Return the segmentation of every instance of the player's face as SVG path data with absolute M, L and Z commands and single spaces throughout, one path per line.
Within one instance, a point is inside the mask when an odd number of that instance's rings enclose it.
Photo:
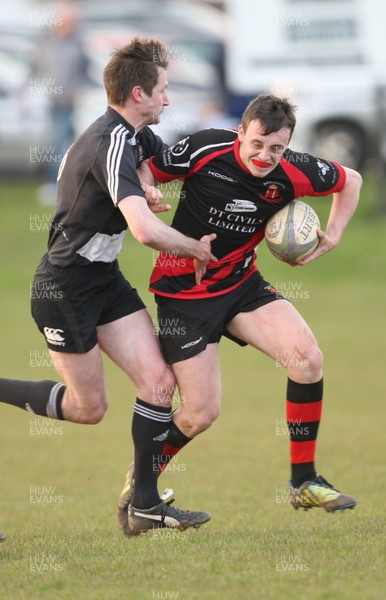
M 158 82 L 154 88 L 153 88 L 151 96 L 146 96 L 145 104 L 144 108 L 148 116 L 148 120 L 149 124 L 156 124 L 160 122 L 161 115 L 164 109 L 164 107 L 169 105 L 169 99 L 166 91 L 168 86 L 167 74 L 165 70 L 159 67 L 159 75 Z
M 238 131 L 238 136 L 240 143 L 240 157 L 243 163 L 254 177 L 264 177 L 272 171 L 278 164 L 289 142 L 291 135 L 289 128 L 283 128 L 268 135 L 264 135 L 264 130 L 259 120 L 255 119 L 250 122 L 246 130 L 240 125 Z

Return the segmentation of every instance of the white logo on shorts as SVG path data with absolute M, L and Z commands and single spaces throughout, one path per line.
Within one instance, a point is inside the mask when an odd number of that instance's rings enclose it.
M 65 346 L 65 342 L 64 339 L 66 339 L 60 335 L 64 333 L 63 330 L 59 329 L 44 327 L 44 333 L 48 342 L 54 345 L 63 346 Z
M 185 349 L 195 345 L 199 343 L 202 339 L 202 335 L 199 339 L 193 341 L 186 344 L 182 346 L 181 345 L 181 349 Z

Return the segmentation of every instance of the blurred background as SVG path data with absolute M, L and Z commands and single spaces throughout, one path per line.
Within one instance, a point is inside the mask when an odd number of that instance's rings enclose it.
M 112 0 L 108 2 L 84 0 L 54 3 L 43 0 L 14 0 L 0 16 L 0 177 L 9 179 L 30 178 L 41 182 L 40 200 L 51 203 L 53 189 L 42 184 L 52 184 L 65 149 L 74 138 L 105 110 L 106 101 L 102 80 L 102 72 L 112 50 L 127 43 L 135 35 L 160 37 L 170 53 L 170 105 L 155 130 L 170 144 L 195 130 L 212 126 L 237 127 L 247 102 L 259 92 L 271 92 L 291 98 L 299 108 L 298 123 L 291 146 L 295 149 L 338 160 L 347 166 L 383 174 L 386 154 L 386 48 L 383 37 L 386 26 L 386 12 L 381 0 L 270 0 L 261 12 L 260 3 L 253 0 L 194 1 L 184 0 Z
M 83 0 L 54 3 L 37 0 L 16 0 L 0 17 L 0 176 L 8 178 L 40 178 L 44 182 L 52 183 L 62 157 L 69 144 L 96 118 L 106 110 L 106 98 L 102 80 L 103 70 L 113 50 L 126 44 L 135 36 L 160 38 L 165 44 L 170 56 L 169 88 L 172 110 L 165 111 L 162 124 L 155 128 L 167 143 L 173 143 L 190 132 L 214 124 L 228 123 L 224 74 L 228 17 L 224 11 L 209 3 L 153 0 L 112 1 L 106 2 Z M 41 200 L 49 203 L 50 195 L 41 194 Z

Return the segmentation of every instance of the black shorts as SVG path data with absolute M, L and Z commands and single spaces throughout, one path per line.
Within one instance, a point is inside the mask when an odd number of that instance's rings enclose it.
M 89 266 L 73 266 L 62 268 L 52 265 L 45 254 L 38 266 L 31 289 L 31 309 L 32 315 L 40 331 L 44 334 L 49 348 L 55 351 L 69 353 L 86 353 L 97 344 L 97 326 L 106 324 L 146 307 L 135 290 L 125 279 L 119 269 L 117 261 L 110 263 L 96 263 Z
M 158 311 L 159 338 L 165 359 L 170 364 L 191 358 L 204 350 L 209 343 L 218 343 L 223 335 L 242 346 L 247 346 L 246 342 L 238 339 L 227 332 L 226 326 L 238 313 L 249 312 L 278 299 L 283 299 L 282 295 L 269 284 L 259 273 L 255 272 L 242 284 L 238 288 L 228 293 L 210 298 L 194 300 L 184 300 L 160 296 L 156 296 Z

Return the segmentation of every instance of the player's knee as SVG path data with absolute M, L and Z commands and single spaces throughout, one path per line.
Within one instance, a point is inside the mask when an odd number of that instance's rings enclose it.
M 161 404 L 167 406 L 171 406 L 175 390 L 176 384 L 175 376 L 169 367 L 165 366 L 164 370 L 146 381 L 142 387 L 138 392 L 139 397 L 145 401 L 154 404 Z
M 97 424 L 101 422 L 107 409 L 107 406 L 100 406 L 102 405 L 94 407 L 88 411 L 87 416 L 87 423 L 92 425 Z
M 302 372 L 302 374 L 308 373 L 311 379 L 313 380 L 315 376 L 319 376 L 322 371 L 323 363 L 323 354 L 317 344 L 312 342 L 304 345 L 299 345 L 288 358 L 286 365 L 290 371 Z
M 315 369 L 322 369 L 323 365 L 323 354 L 321 350 L 316 346 L 313 349 L 313 362 Z
M 323 365 L 323 355 L 319 347 L 315 344 L 311 344 L 304 353 L 304 362 L 307 369 L 316 372 L 321 370 Z
M 108 400 L 106 394 L 100 394 L 97 398 L 95 393 L 92 397 L 85 398 L 85 400 L 80 402 L 79 401 L 75 402 L 70 399 L 66 406 L 66 420 L 67 420 L 81 424 L 87 424 L 91 425 L 98 424 L 102 419 L 108 407 Z
M 219 409 L 212 409 L 199 416 L 197 423 L 198 432 L 202 432 L 209 428 L 219 416 Z
M 185 434 L 192 438 L 208 429 L 218 417 L 220 413 L 220 409 L 219 405 L 217 406 L 213 406 L 201 411 L 193 413 L 188 415 L 184 418 L 183 427 L 184 432 L 190 432 Z

